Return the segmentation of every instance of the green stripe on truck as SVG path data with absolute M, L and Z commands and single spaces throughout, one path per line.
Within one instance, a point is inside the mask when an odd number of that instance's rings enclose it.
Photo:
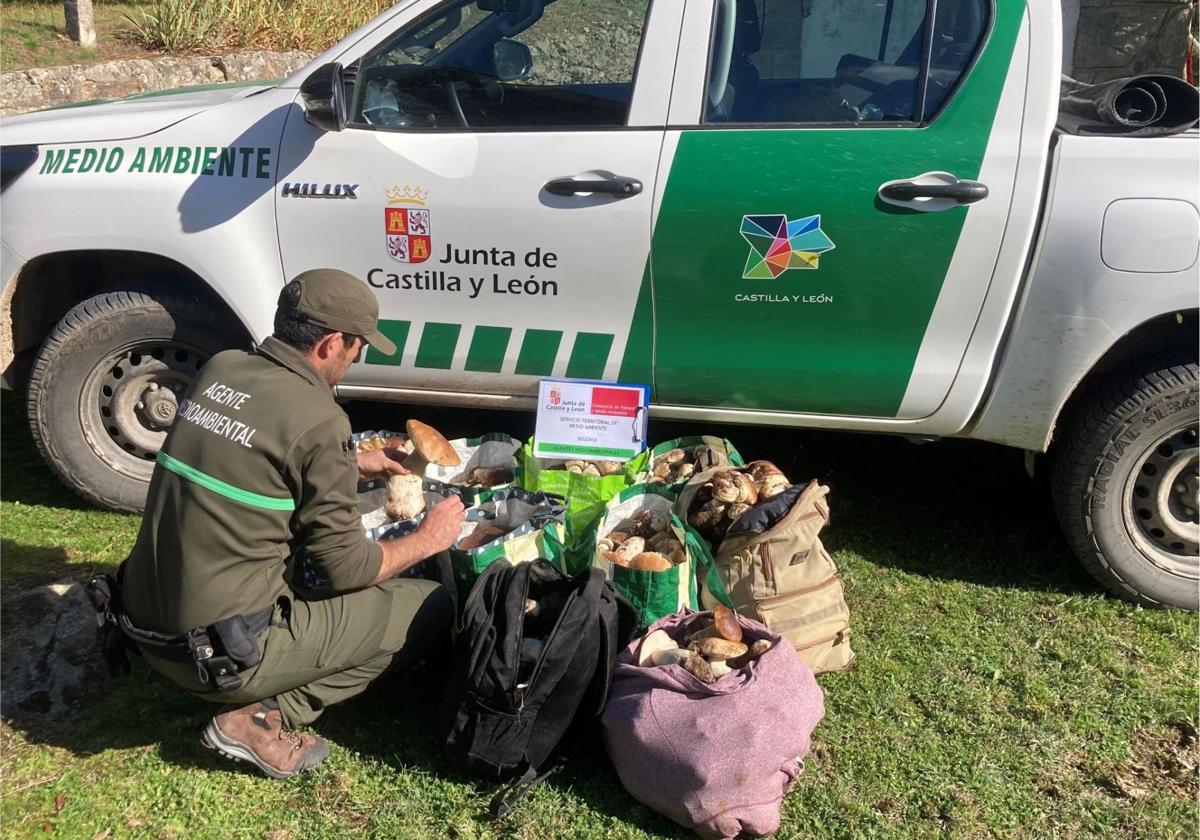
M 592 379 L 602 379 L 614 338 L 613 334 L 604 334 L 585 332 L 579 332 L 576 337 L 566 371 L 566 376 L 571 378 Z
M 551 375 L 563 334 L 562 331 L 528 329 L 525 334 L 518 358 L 515 373 L 524 375 L 547 376 Z
M 378 323 L 378 329 L 397 346 L 396 352 L 390 356 L 385 355 L 369 345 L 365 360 L 369 364 L 400 366 L 411 325 L 411 321 L 386 320 L 382 319 Z
M 433 322 L 426 322 L 420 340 L 414 365 L 419 368 L 450 369 L 454 358 L 454 353 L 462 327 L 460 324 Z
M 475 372 L 501 373 L 508 345 L 511 339 L 512 329 L 508 327 L 484 326 L 475 326 L 466 360 L 465 370 Z

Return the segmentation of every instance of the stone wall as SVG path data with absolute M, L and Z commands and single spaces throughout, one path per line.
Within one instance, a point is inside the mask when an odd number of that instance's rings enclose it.
M 1182 76 L 1189 24 L 1196 12 L 1196 0 L 1064 0 L 1064 27 L 1069 37 L 1074 22 L 1075 38 L 1064 45 L 1064 71 L 1083 82 L 1098 82 L 1143 73 L 1160 73 Z
M 258 51 L 211 57 L 196 56 L 106 61 L 89 65 L 70 65 L 0 73 L 0 115 L 11 115 L 85 100 L 114 98 L 150 91 L 165 90 L 192 85 L 280 78 L 287 76 L 311 61 L 313 54 L 301 51 L 278 52 Z

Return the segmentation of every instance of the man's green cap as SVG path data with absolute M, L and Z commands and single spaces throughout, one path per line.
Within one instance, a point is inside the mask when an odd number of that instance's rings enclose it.
M 295 307 L 288 307 L 280 300 L 279 305 L 289 316 L 333 330 L 349 334 L 363 336 L 367 342 L 384 355 L 392 355 L 396 350 L 395 344 L 378 330 L 378 302 L 368 286 L 349 273 L 335 269 L 314 269 L 302 273 L 294 279 L 301 285 L 300 299 Z

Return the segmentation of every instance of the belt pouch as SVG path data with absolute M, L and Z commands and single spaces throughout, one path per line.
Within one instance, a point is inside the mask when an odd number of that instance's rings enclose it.
M 216 621 L 212 627 L 224 652 L 237 666 L 239 671 L 251 668 L 259 664 L 261 658 L 258 649 L 257 634 L 253 633 L 244 616 L 238 615 Z

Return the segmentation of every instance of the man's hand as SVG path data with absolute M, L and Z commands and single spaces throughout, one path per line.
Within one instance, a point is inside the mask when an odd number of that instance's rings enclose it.
M 373 583 L 380 583 L 431 556 L 450 547 L 458 538 L 465 515 L 463 504 L 459 497 L 453 496 L 442 501 L 432 508 L 428 509 L 422 522 L 416 531 L 406 536 L 378 542 L 384 550 L 379 574 Z
M 356 458 L 360 479 L 366 481 L 378 478 L 386 479 L 394 474 L 404 475 L 410 472 L 401 464 L 406 455 L 402 450 L 391 448 L 383 448 L 357 453 Z
M 465 517 L 464 507 L 461 498 L 453 496 L 443 500 L 432 508 L 427 510 L 417 532 L 427 541 L 426 545 L 431 554 L 446 550 L 458 539 Z

